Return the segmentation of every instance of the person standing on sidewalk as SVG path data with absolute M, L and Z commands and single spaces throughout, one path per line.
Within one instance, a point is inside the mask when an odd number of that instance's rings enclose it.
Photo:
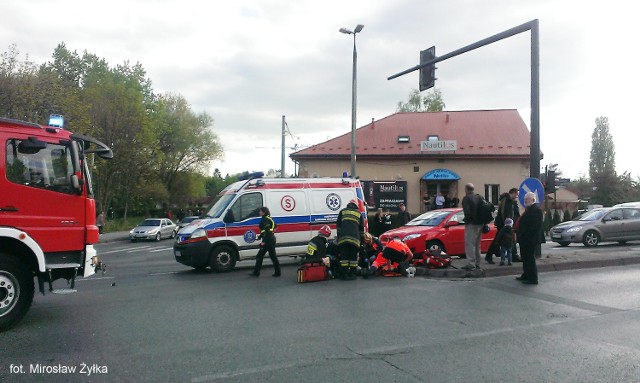
M 96 224 L 98 228 L 99 234 L 100 235 L 104 234 L 103 233 L 103 229 L 105 225 L 105 215 L 104 211 L 101 211 L 99 215 L 97 216 L 96 220 Z
M 536 202 L 536 194 L 532 192 L 528 192 L 524 198 L 525 210 L 518 220 L 515 225 L 517 240 L 520 246 L 523 268 L 523 274 L 516 278 L 525 284 L 538 284 L 538 277 L 535 256 L 536 248 L 540 245 L 542 236 L 543 218 L 542 210 Z
M 281 271 L 275 250 L 276 238 L 274 233 L 277 226 L 270 216 L 270 210 L 266 207 L 259 207 L 259 214 L 262 218 L 259 224 L 260 234 L 258 238 L 261 239 L 260 248 L 256 257 L 256 261 L 253 272 L 249 274 L 250 276 L 257 277 L 259 276 L 263 261 L 264 256 L 267 251 L 274 267 L 274 271 L 273 277 L 280 277 Z
M 398 217 L 398 227 L 404 226 L 405 225 L 410 221 L 411 221 L 411 217 L 410 213 L 406 211 L 406 207 L 404 203 L 400 203 L 399 206 L 400 212 L 399 210 Z
M 478 220 L 478 210 L 482 197 L 474 192 L 474 185 L 470 183 L 465 185 L 465 196 L 463 197 L 462 204 L 464 214 L 465 232 L 465 252 L 468 264 L 462 268 L 468 271 L 474 269 L 480 269 L 481 254 L 480 249 L 480 241 L 484 224 Z
M 499 198 L 499 202 L 494 223 L 499 233 L 503 227 L 506 219 L 511 219 L 514 223 L 520 215 L 517 201 L 518 195 L 518 188 L 511 188 L 508 193 L 503 193 Z M 493 255 L 500 256 L 500 249 L 494 238 L 485 256 L 485 260 L 490 264 L 493 264 Z M 517 246 L 514 241 L 511 252 L 514 262 L 520 262 L 517 251 Z

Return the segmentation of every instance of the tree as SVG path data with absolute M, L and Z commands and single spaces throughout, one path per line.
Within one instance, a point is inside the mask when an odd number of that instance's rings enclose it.
M 423 97 L 419 90 L 413 89 L 410 94 L 407 103 L 398 102 L 396 112 L 435 112 L 444 110 L 445 104 L 443 100 L 441 90 L 434 88 L 432 92 Z
M 151 153 L 156 160 L 157 174 L 171 193 L 171 202 L 185 197 L 176 194 L 184 193 L 176 185 L 178 173 L 190 172 L 204 174 L 208 172 L 211 161 L 222 158 L 223 152 L 217 137 L 210 128 L 214 120 L 206 113 L 197 114 L 192 111 L 186 99 L 178 95 L 166 94 L 158 96 L 154 104 L 151 118 L 158 142 L 158 147 Z M 202 191 L 204 193 L 204 183 Z
M 607 117 L 599 117 L 595 119 L 596 126 L 592 134 L 592 143 L 589 166 L 589 174 L 594 187 L 592 202 L 601 204 L 607 206 L 611 206 L 618 198 L 616 190 L 617 182 L 617 178 L 615 167 L 615 149 L 612 137 L 609 132 L 609 125 Z

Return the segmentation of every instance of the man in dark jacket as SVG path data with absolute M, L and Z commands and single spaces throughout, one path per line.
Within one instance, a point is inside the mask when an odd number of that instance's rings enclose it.
M 529 192 L 524 196 L 525 210 L 516 223 L 515 227 L 517 235 L 517 240 L 520 245 L 523 267 L 523 274 L 515 279 L 527 284 L 538 284 L 538 279 L 537 268 L 535 258 L 535 251 L 540 244 L 542 238 L 543 216 L 542 211 L 536 202 L 536 196 L 534 192 Z
M 364 232 L 364 220 L 360 211 L 356 200 L 351 200 L 344 209 L 341 210 L 337 219 L 337 237 L 336 242 L 339 248 L 340 267 L 338 271 L 338 277 L 341 279 L 356 279 L 358 253 L 360 246 L 360 239 Z
M 470 183 L 465 185 L 465 196 L 463 197 L 462 204 L 464 214 L 465 232 L 465 253 L 468 264 L 463 267 L 465 270 L 480 269 L 480 262 L 481 258 L 480 247 L 480 243 L 482 232 L 483 223 L 478 220 L 478 210 L 482 197 L 474 192 L 474 185 Z
M 410 220 L 411 222 L 411 217 L 410 213 L 406 211 L 406 207 L 404 203 L 400 203 L 399 206 L 400 212 L 399 210 L 398 217 L 398 226 L 400 227 L 406 225 Z

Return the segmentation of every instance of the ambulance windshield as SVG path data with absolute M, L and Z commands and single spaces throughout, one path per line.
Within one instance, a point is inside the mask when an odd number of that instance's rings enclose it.
M 220 218 L 222 214 L 230 203 L 234 198 L 236 194 L 226 194 L 220 193 L 213 202 L 208 209 L 205 216 L 212 218 Z

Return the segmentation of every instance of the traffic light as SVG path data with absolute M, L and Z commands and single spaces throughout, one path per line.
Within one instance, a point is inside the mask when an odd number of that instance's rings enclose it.
M 545 187 L 545 191 L 548 193 L 554 192 L 556 187 L 556 172 L 550 169 L 547 173 Z
M 435 81 L 435 63 L 419 69 L 419 90 L 422 91 L 434 87 Z M 435 58 L 435 45 L 430 48 L 420 52 L 420 64 L 427 62 Z

